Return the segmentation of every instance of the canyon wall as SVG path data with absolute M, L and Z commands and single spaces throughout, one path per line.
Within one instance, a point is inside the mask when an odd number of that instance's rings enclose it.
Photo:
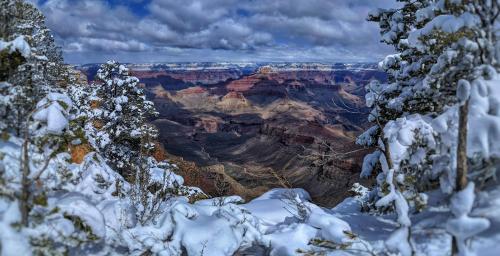
M 184 175 L 195 175 L 211 195 L 237 193 L 249 199 L 272 187 L 301 187 L 310 192 L 316 202 L 330 207 L 348 195 L 351 185 L 358 181 L 362 158 L 370 149 L 359 148 L 354 142 L 357 135 L 369 125 L 367 121 L 367 110 L 364 106 L 364 87 L 371 79 L 386 80 L 385 74 L 377 70 L 375 65 L 369 64 L 350 65 L 346 64 L 325 65 L 315 64 L 287 64 L 212 66 L 206 64 L 198 66 L 194 65 L 172 65 L 130 66 L 134 75 L 138 77 L 160 114 L 153 122 L 160 129 L 160 141 L 168 153 L 176 157 L 178 162 L 189 162 L 197 166 Z M 86 71 L 91 76 L 92 69 L 87 66 Z

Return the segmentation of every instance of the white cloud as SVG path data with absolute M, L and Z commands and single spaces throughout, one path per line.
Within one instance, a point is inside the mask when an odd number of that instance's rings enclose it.
M 133 55 L 135 60 L 144 59 L 159 61 L 181 60 L 192 61 L 209 58 L 231 60 L 242 59 L 263 60 L 321 60 L 325 61 L 352 60 L 376 60 L 389 50 L 380 44 L 377 26 L 364 21 L 369 10 L 386 6 L 396 1 L 390 0 L 271 0 L 255 0 L 251 1 L 233 0 L 151 0 L 145 9 L 150 12 L 145 15 L 134 15 L 133 11 L 124 6 L 110 5 L 104 1 L 94 0 L 49 0 L 39 6 L 47 17 L 47 24 L 54 32 L 65 51 L 66 57 L 75 62 L 104 61 L 95 58 L 104 58 L 109 55 L 125 59 Z M 147 1 L 133 0 L 138 3 Z

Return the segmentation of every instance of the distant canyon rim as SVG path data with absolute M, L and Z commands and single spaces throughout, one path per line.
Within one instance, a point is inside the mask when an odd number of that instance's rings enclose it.
M 349 64 L 345 63 L 328 64 L 314 63 L 158 63 L 154 64 L 127 64 L 133 75 L 138 77 L 147 93 L 147 97 L 155 103 L 159 116 L 151 122 L 160 130 L 160 141 L 170 160 L 179 165 L 187 184 L 200 187 L 211 196 L 237 194 L 246 199 L 251 199 L 274 187 L 300 187 L 309 192 L 316 203 L 326 206 L 333 206 L 349 195 L 353 182 L 368 183 L 359 179 L 363 156 L 371 150 L 355 145 L 356 137 L 369 126 L 367 109 L 364 102 L 365 86 L 372 80 L 386 81 L 386 74 L 378 69 L 376 64 L 370 63 Z M 79 67 L 91 81 L 95 75 L 99 64 L 88 64 Z

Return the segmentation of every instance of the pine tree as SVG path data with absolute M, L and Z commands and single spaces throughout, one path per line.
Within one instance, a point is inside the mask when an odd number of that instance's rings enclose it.
M 379 24 L 383 42 L 393 47 L 396 53 L 386 57 L 379 65 L 388 75 L 388 81 L 385 85 L 373 80 L 368 86 L 366 98 L 367 106 L 372 108 L 368 119 L 375 124 L 358 138 L 357 143 L 369 147 L 377 147 L 376 151 L 366 156 L 363 165 L 362 176 L 369 176 L 377 170 L 379 174 L 375 199 L 381 198 L 389 192 L 383 187 L 393 187 L 400 191 L 404 191 L 404 196 L 417 211 L 425 201 L 425 195 L 420 194 L 430 183 L 432 176 L 427 170 L 431 163 L 430 157 L 426 157 L 417 162 L 403 159 L 399 155 L 392 153 L 391 145 L 398 147 L 398 139 L 394 135 L 395 130 L 387 129 L 387 125 L 398 126 L 411 120 L 424 124 L 425 120 L 418 120 L 411 115 L 420 114 L 434 117 L 443 106 L 442 101 L 436 100 L 436 90 L 426 86 L 425 77 L 430 67 L 426 64 L 434 59 L 432 55 L 428 55 L 411 45 L 408 40 L 411 32 L 419 27 L 417 10 L 429 5 L 431 1 L 411 1 L 403 0 L 401 8 L 384 10 L 378 10 L 369 14 L 368 20 Z M 428 143 L 434 141 L 432 132 L 428 133 L 425 127 L 414 126 L 413 129 L 407 130 L 416 138 L 411 141 L 412 146 L 408 147 L 408 155 L 426 150 L 428 156 L 433 152 Z M 382 169 L 383 165 L 387 165 L 387 170 L 394 170 L 393 178 L 400 177 L 392 181 L 386 180 L 388 173 Z
M 26 115 L 34 110 L 36 103 L 40 100 L 49 92 L 60 92 L 56 79 L 58 71 L 63 64 L 60 50 L 55 44 L 52 36 L 44 23 L 44 16 L 32 5 L 19 0 L 1 0 L 0 20 L 3 21 L 0 32 L 1 40 L 11 44 L 10 49 L 2 50 L 2 66 L 1 70 L 5 70 L 1 76 L 5 78 L 9 85 L 0 88 L 0 93 L 3 99 L 0 103 L 2 117 L 5 121 L 5 127 L 0 128 L 14 131 L 19 136 L 23 130 L 27 129 L 25 119 Z M 22 44 L 22 48 L 10 54 L 12 48 L 19 48 Z
M 382 152 L 389 161 L 388 165 L 392 166 L 392 161 L 389 156 L 391 149 L 384 149 L 390 146 L 382 128 L 390 121 L 416 113 L 433 116 L 443 107 L 442 101 L 436 99 L 436 90 L 426 86 L 425 77 L 430 67 L 426 64 L 432 60 L 432 55 L 426 55 L 418 49 L 411 46 L 408 41 L 410 32 L 419 26 L 416 10 L 428 6 L 430 1 L 404 1 L 402 7 L 397 9 L 379 10 L 370 14 L 367 20 L 378 22 L 381 30 L 382 42 L 394 47 L 396 54 L 387 56 L 379 65 L 388 75 L 388 84 L 380 84 L 376 80 L 368 85 L 366 99 L 368 107 L 373 108 L 368 119 L 376 124 L 359 137 L 358 144 L 366 146 L 378 146 L 378 150 L 367 157 L 364 166 L 364 176 L 372 173 L 374 167 L 380 166 L 374 158 Z M 420 170 L 413 170 L 420 167 L 404 164 L 408 176 L 413 176 L 414 186 L 425 183 L 428 178 L 424 175 L 416 175 Z
M 423 29 L 416 34 L 415 44 L 439 57 L 430 70 L 428 77 L 429 84 L 443 88 L 443 94 L 450 95 L 454 102 L 458 104 L 458 139 L 456 153 L 456 177 L 454 186 L 459 195 L 466 189 L 468 182 L 469 153 L 467 149 L 469 117 L 470 108 L 478 108 L 470 104 L 471 91 L 479 89 L 474 87 L 481 87 L 481 80 L 495 79 L 499 67 L 496 54 L 497 42 L 495 28 L 500 10 L 500 4 L 496 1 L 457 1 L 453 2 L 439 2 L 431 6 L 432 9 L 424 9 L 420 11 L 426 15 L 422 16 Z M 464 240 L 456 239 L 461 236 L 456 226 L 465 224 L 460 221 L 463 213 L 454 213 L 457 219 L 449 221 L 453 224 L 449 229 L 454 236 L 453 244 L 454 254 L 459 249 L 464 254 L 466 249 Z M 481 226 L 479 230 L 484 229 L 488 226 L 487 222 Z M 487 152 L 483 152 L 482 158 L 488 158 Z
M 486 100 L 477 98 L 485 97 L 484 80 L 495 78 L 498 65 L 496 52 L 497 44 L 494 31 L 499 13 L 498 1 L 403 1 L 402 9 L 382 10 L 369 16 L 370 20 L 379 22 L 383 41 L 394 46 L 397 53 L 386 58 L 380 65 L 390 74 L 389 83 L 384 85 L 374 82 L 368 87 L 367 102 L 373 109 L 372 120 L 377 122 L 377 126 L 368 130 L 357 140 L 362 144 L 373 146 L 378 144 L 385 154 L 385 158 L 379 157 L 382 163 L 378 166 L 376 158 L 380 153 L 375 152 L 365 158 L 364 174 L 370 174 L 373 167 L 382 166 L 383 174 L 387 179 L 387 166 L 391 164 L 382 162 L 391 157 L 394 168 L 392 180 L 382 179 L 390 187 L 389 194 L 404 190 L 405 198 L 410 199 L 412 195 L 430 188 L 414 186 L 440 177 L 440 185 L 444 192 L 451 193 L 453 189 L 464 190 L 467 184 L 467 168 L 471 153 L 467 151 L 467 139 L 472 136 L 467 133 L 469 110 L 478 108 Z M 476 107 L 468 104 L 473 90 L 482 92 L 475 94 Z M 489 150 L 485 148 L 479 158 L 487 158 Z M 490 119 L 495 118 L 496 112 L 486 113 Z M 405 248 L 393 248 L 404 254 Z M 450 230 L 456 230 L 458 219 Z M 484 221 L 478 220 L 482 224 L 481 229 L 485 227 Z M 383 189 L 384 183 L 380 184 L 379 190 Z M 392 187 L 403 186 L 403 190 Z M 413 188 L 415 193 L 407 193 Z M 384 200 L 385 195 L 377 203 Z
M 60 51 L 55 45 L 49 29 L 44 26 L 44 16 L 31 4 L 15 0 L 0 0 L 0 19 L 2 23 L 0 31 L 0 41 L 2 48 L 0 52 L 1 61 L 0 88 L 0 113 L 2 120 L 0 128 L 4 134 L 19 136 L 22 141 L 22 152 L 20 158 L 20 191 L 13 193 L 17 198 L 21 215 L 21 224 L 28 227 L 30 211 L 36 198 L 48 192 L 48 187 L 35 187 L 34 185 L 44 173 L 50 162 L 54 168 L 57 164 L 52 161 L 54 157 L 64 145 L 64 140 L 60 136 L 67 127 L 67 120 L 71 106 L 71 101 L 64 95 L 57 92 L 63 91 L 54 84 L 53 85 L 55 73 L 49 73 L 51 69 L 57 69 L 63 66 Z
M 101 66 L 97 74 L 96 81 L 92 86 L 94 89 L 89 104 L 93 106 L 87 126 L 95 136 L 93 140 L 94 146 L 99 149 L 113 167 L 117 168 L 124 176 L 128 176 L 133 175 L 140 164 L 141 140 L 142 135 L 141 128 L 150 120 L 148 119 L 157 114 L 155 109 L 153 103 L 147 100 L 142 89 L 138 85 L 139 80 L 135 76 L 130 76 L 127 68 L 114 61 L 109 61 Z
M 497 23 L 497 19 L 500 12 L 498 1 L 463 1 L 461 2 L 451 2 L 434 6 L 434 13 L 423 19 L 423 23 L 438 22 L 442 19 L 453 19 L 457 24 L 457 28 L 447 28 L 438 23 L 432 32 L 422 35 L 427 41 L 432 40 L 436 42 L 434 47 L 442 51 L 433 50 L 439 57 L 432 69 L 429 76 L 429 83 L 445 87 L 448 94 L 458 96 L 455 101 L 459 102 L 459 124 L 457 156 L 457 177 L 455 186 L 457 190 L 464 190 L 467 184 L 467 170 L 468 163 L 466 150 L 467 146 L 467 131 L 469 104 L 469 97 L 468 92 L 473 81 L 479 78 L 492 79 L 495 72 L 499 67 L 496 57 L 496 45 L 497 41 L 494 27 Z

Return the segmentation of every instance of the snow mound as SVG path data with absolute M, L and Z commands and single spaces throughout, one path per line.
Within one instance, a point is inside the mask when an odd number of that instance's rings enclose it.
M 70 108 L 71 110 L 72 103 L 71 99 L 67 96 L 63 94 L 57 93 L 50 93 L 37 104 L 37 111 L 34 113 L 33 118 L 38 121 L 43 122 L 47 124 L 46 128 L 48 133 L 53 134 L 61 134 L 63 130 L 67 127 L 69 122 L 68 119 Z
M 45 220 L 29 229 L 25 234 L 11 228 L 11 223 L 19 221 L 19 211 L 16 202 L 0 200 L 0 226 L 3 231 L 0 235 L 1 243 L 8 245 L 1 250 L 26 250 L 26 254 L 30 253 L 29 239 L 48 239 L 62 245 L 72 246 L 73 241 L 85 241 L 85 247 L 71 249 L 74 254 L 87 254 L 89 250 L 106 252 L 116 254 L 116 250 L 132 255 L 139 255 L 148 252 L 158 255 L 231 255 L 260 248 L 268 251 L 272 255 L 294 255 L 299 250 L 310 250 L 316 247 L 310 243 L 313 239 L 348 245 L 354 242 L 349 224 L 327 210 L 311 203 L 309 194 L 304 189 L 274 189 L 247 203 L 239 195 L 201 200 L 191 204 L 186 196 L 170 196 L 160 203 L 158 216 L 147 222 L 139 221 L 137 206 L 132 196 L 133 186 L 106 164 L 105 159 L 97 153 L 91 152 L 86 156 L 81 164 L 67 164 L 65 169 L 70 181 L 47 189 L 46 202 L 34 206 L 33 211 L 44 215 Z M 0 142 L 0 151 L 4 156 L 0 164 L 11 177 L 19 177 L 19 156 L 22 140 L 13 137 L 7 142 Z M 182 186 L 183 179 L 168 169 L 152 168 L 151 173 L 155 182 L 162 182 L 167 186 Z M 53 175 L 60 171 L 56 164 L 49 164 L 45 174 L 40 177 L 45 182 Z M 53 95 L 45 102 L 52 104 L 51 99 L 62 99 Z
M 15 52 L 16 50 L 20 52 L 23 57 L 28 58 L 31 54 L 31 48 L 29 44 L 25 39 L 24 36 L 19 36 L 14 39 L 14 40 L 6 42 L 1 40 L 0 41 L 0 51 L 2 51 L 6 49 L 11 53 Z
M 474 191 L 474 183 L 470 182 L 464 190 L 457 192 L 451 199 L 451 204 L 450 209 L 455 217 L 449 220 L 446 225 L 446 229 L 457 239 L 457 245 L 461 255 L 473 255 L 466 244 L 467 240 L 468 239 L 480 233 L 489 228 L 490 224 L 489 220 L 485 218 L 471 217 L 467 214 L 471 212 L 475 198 Z
M 0 230 L 3 232 L 0 232 L 0 243 L 2 246 L 1 251 L 1 255 L 31 255 L 31 249 L 27 237 L 21 233 L 16 230 L 13 226 L 20 221 L 20 217 L 19 206 L 17 202 L 10 203 L 0 199 Z

